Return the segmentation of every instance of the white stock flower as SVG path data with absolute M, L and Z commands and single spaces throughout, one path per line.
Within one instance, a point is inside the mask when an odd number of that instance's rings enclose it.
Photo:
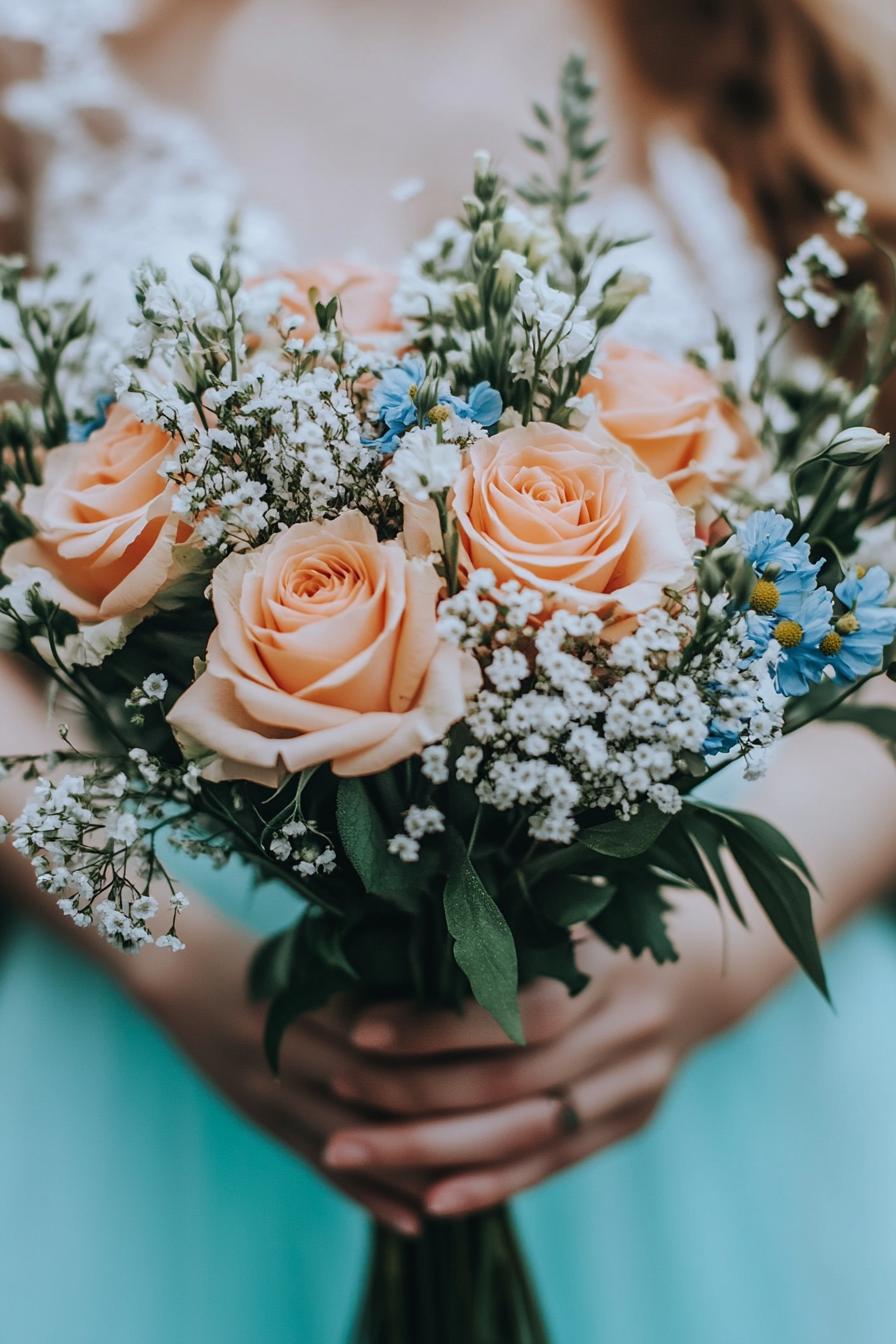
M 406 497 L 422 502 L 432 495 L 440 493 L 453 485 L 461 469 L 461 452 L 455 443 L 440 442 L 435 429 L 431 427 L 415 427 L 403 435 L 389 465 L 384 473 Z

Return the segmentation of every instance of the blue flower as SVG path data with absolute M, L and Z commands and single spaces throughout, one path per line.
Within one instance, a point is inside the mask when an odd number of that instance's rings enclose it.
M 407 430 L 418 423 L 419 414 L 416 402 L 417 392 L 426 375 L 425 361 L 420 356 L 409 356 L 383 373 L 372 395 L 373 416 L 386 424 L 386 432 L 374 441 L 383 451 L 389 451 L 395 440 Z M 450 407 L 459 418 L 475 421 L 487 428 L 497 423 L 502 413 L 503 403 L 499 393 L 486 382 L 480 382 L 471 389 L 466 399 L 452 395 L 440 389 L 439 403 Z
M 399 435 L 418 422 L 418 413 L 415 400 L 417 392 L 426 375 L 426 364 L 421 356 L 409 356 L 394 367 L 384 371 L 371 397 L 375 416 L 387 425 L 387 433 L 376 442 L 384 449 L 388 448 Z
M 851 571 L 835 589 L 835 595 L 847 610 L 836 622 L 826 641 L 831 665 L 838 683 L 848 684 L 880 668 L 883 651 L 896 636 L 896 609 L 885 605 L 891 585 L 891 578 L 883 568 L 875 566 L 860 578 L 858 571 Z
M 761 577 L 771 565 L 777 565 L 782 573 L 810 565 L 810 554 L 808 540 L 805 535 L 794 544 L 788 540 L 792 527 L 790 520 L 773 510 L 764 510 L 752 514 L 748 520 L 738 528 L 738 535 L 744 554 Z
M 833 602 L 831 592 L 823 587 L 816 587 L 804 594 L 802 602 L 793 609 L 793 614 L 779 619 L 771 631 L 781 648 L 781 654 L 775 669 L 775 681 L 778 692 L 787 697 L 805 694 L 813 684 L 820 682 L 830 661 L 830 655 L 822 650 L 821 645 L 830 631 L 833 615 Z
M 87 421 L 70 422 L 68 430 L 70 441 L 75 442 L 85 441 L 93 432 L 105 426 L 108 408 L 113 404 L 115 398 L 111 395 L 97 396 L 95 403 L 96 414 L 93 418 Z
M 485 428 L 489 428 L 499 420 L 503 410 L 503 403 L 500 394 L 487 382 L 483 381 L 471 388 L 465 400 L 455 396 L 449 396 L 446 400 L 460 418 L 476 421 Z
M 820 562 L 815 564 L 807 563 L 801 568 L 777 574 L 774 581 L 759 578 L 755 587 L 746 614 L 748 634 L 753 643 L 753 656 L 758 657 L 765 653 L 776 625 L 782 620 L 800 621 L 802 608 L 806 599 L 816 588 L 816 576 L 821 566 Z
M 717 720 L 713 720 L 709 726 L 708 733 L 702 747 L 703 756 L 713 756 L 728 753 L 739 745 L 741 738 L 741 731 L 722 727 Z

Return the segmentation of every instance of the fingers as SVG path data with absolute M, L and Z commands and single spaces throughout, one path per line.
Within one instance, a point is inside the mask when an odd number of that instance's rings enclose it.
M 596 1007 L 560 1037 L 540 1046 L 481 1053 L 471 1059 L 449 1054 L 441 1059 L 380 1057 L 354 1052 L 345 1062 L 345 1069 L 335 1069 L 330 1078 L 333 1091 L 341 1098 L 392 1114 L 415 1115 L 462 1111 L 500 1105 L 564 1085 L 612 1059 L 621 1049 L 648 1044 L 661 1030 L 665 1020 L 661 1007 L 644 994 L 637 1002 Z
M 510 1106 L 421 1121 L 406 1122 L 341 1131 L 330 1139 L 324 1152 L 324 1164 L 331 1169 L 356 1169 L 453 1166 L 470 1161 L 483 1162 L 502 1160 L 515 1153 L 543 1143 L 558 1132 L 560 1105 L 556 1099 L 545 1096 L 528 1099 Z
M 324 1178 L 335 1188 L 368 1211 L 376 1220 L 389 1226 L 402 1235 L 412 1237 L 419 1236 L 422 1225 L 419 1198 L 412 1199 L 403 1197 L 374 1180 L 355 1176 L 343 1176 L 327 1173 Z M 314 1165 L 319 1159 L 319 1142 L 313 1135 L 290 1125 L 289 1145 Z
M 298 1079 L 308 1079 L 329 1085 L 333 1077 L 350 1073 L 362 1063 L 363 1057 L 349 1043 L 347 1037 L 331 1031 L 316 1020 L 301 1018 L 284 1033 L 280 1050 L 279 1075 L 282 1082 L 287 1087 Z
M 378 1005 L 362 1010 L 351 1033 L 353 1043 L 363 1050 L 402 1056 L 414 1056 L 483 1050 L 511 1050 L 518 1049 L 488 1013 L 474 1002 L 467 1003 L 459 1014 L 448 1010 L 424 1012 L 413 1003 L 397 1002 Z M 591 986 L 574 999 L 558 981 L 540 980 L 525 988 L 520 995 L 520 1008 L 525 1038 L 530 1045 L 544 1042 L 562 1033 L 594 1007 L 599 987 Z
M 573 1136 L 557 1140 L 534 1153 L 510 1162 L 449 1177 L 434 1184 L 425 1196 L 425 1210 L 433 1216 L 459 1216 L 494 1206 L 541 1182 L 565 1168 L 622 1140 L 643 1126 L 653 1108 L 639 1103 L 630 1109 L 620 1111 L 584 1128 Z
M 665 1051 L 657 1050 L 639 1051 L 565 1088 L 561 1096 L 544 1093 L 503 1106 L 428 1119 L 368 1125 L 335 1132 L 324 1151 L 324 1162 L 329 1168 L 363 1170 L 410 1167 L 438 1167 L 504 1162 L 515 1155 L 543 1147 L 562 1134 L 565 1112 L 570 1104 L 586 1126 L 622 1109 L 653 1099 L 664 1089 L 673 1067 Z

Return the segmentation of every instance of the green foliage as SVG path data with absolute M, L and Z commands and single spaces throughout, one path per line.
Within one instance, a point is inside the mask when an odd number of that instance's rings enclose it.
M 564 930 L 549 937 L 543 936 L 537 944 L 525 944 L 519 948 L 521 980 L 528 981 L 541 977 L 551 978 L 565 984 L 571 996 L 579 995 L 589 982 L 589 977 L 579 970 L 575 957 L 575 943 L 568 931 Z
M 447 927 L 454 943 L 455 960 L 468 979 L 474 997 L 495 1019 L 512 1041 L 521 1044 L 524 1040 L 517 999 L 518 979 L 517 953 L 513 935 L 504 916 L 480 878 L 460 843 L 445 886 L 444 910 Z
M 345 852 L 367 892 L 379 896 L 412 913 L 418 907 L 417 890 L 419 878 L 412 867 L 388 852 L 386 830 L 363 782 L 359 779 L 343 779 L 338 786 L 336 808 L 338 830 Z
M 699 833 L 704 854 L 715 849 L 714 870 L 722 861 L 721 851 L 727 850 L 778 934 L 817 988 L 828 998 L 827 983 L 813 922 L 810 888 L 812 879 L 801 857 L 784 835 L 766 820 L 745 812 L 720 807 L 701 800 L 690 799 L 686 805 L 689 814 L 693 811 L 701 814 L 710 824 Z
M 20 371 L 24 382 L 32 384 L 39 398 L 42 423 L 40 436 L 44 447 L 50 448 L 69 441 L 69 416 L 62 392 L 64 376 L 77 366 L 93 330 L 93 322 L 88 303 L 76 299 L 66 300 L 51 296 L 50 285 L 56 274 L 56 268 L 50 266 L 43 272 L 44 292 L 34 299 L 25 298 L 22 288 L 26 263 L 20 258 L 2 258 L 0 262 L 0 296 L 12 306 L 17 318 L 21 340 L 16 352 L 27 361 Z M 27 453 L 25 481 L 39 479 L 33 456 Z M 10 464 L 4 454 L 4 476 L 11 480 Z M 5 337 L 0 342 L 8 349 L 12 345 Z
M 671 907 L 661 894 L 659 880 L 648 872 L 627 869 L 622 881 L 617 885 L 612 901 L 590 922 L 593 930 L 613 948 L 627 947 L 636 957 L 647 950 L 658 964 L 677 961 L 678 954 L 667 933 L 664 916 Z
M 891 744 L 896 743 L 896 708 L 880 705 L 851 704 L 847 701 L 830 714 L 828 721 L 852 723 L 867 729 Z
M 614 894 L 614 888 L 608 881 L 601 882 L 585 875 L 550 872 L 540 886 L 532 892 L 532 900 L 541 915 L 551 923 L 563 928 L 592 919 L 609 903 Z
M 544 171 L 535 171 L 518 189 L 520 196 L 531 205 L 549 209 L 557 225 L 564 227 L 570 209 L 587 201 L 590 193 L 588 184 L 600 171 L 602 155 L 607 143 L 606 137 L 592 137 L 593 105 L 598 87 L 587 71 L 586 61 L 581 53 L 575 52 L 568 57 L 561 74 L 557 112 L 552 116 L 542 104 L 533 104 L 533 111 L 539 126 L 539 133 L 522 136 L 527 148 L 545 161 Z
M 578 836 L 579 843 L 601 854 L 622 859 L 635 858 L 649 849 L 665 829 L 671 818 L 652 804 L 644 804 L 630 821 L 615 819 L 598 825 L 582 829 Z
M 305 911 L 296 925 L 261 944 L 251 964 L 249 981 L 251 995 L 257 1000 L 268 1000 L 268 1008 L 264 1037 L 265 1054 L 272 1071 L 278 1072 L 280 1051 L 284 1034 L 293 1021 L 304 1013 L 323 1006 L 334 994 L 350 988 L 357 983 L 357 974 L 346 958 L 342 944 L 343 931 L 337 921 L 310 908 Z

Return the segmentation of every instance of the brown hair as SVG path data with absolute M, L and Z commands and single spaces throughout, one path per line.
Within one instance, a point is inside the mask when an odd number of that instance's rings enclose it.
M 896 108 L 891 83 L 896 61 L 896 17 L 882 0 L 601 0 L 602 11 L 617 41 L 624 73 L 636 90 L 646 123 L 671 120 L 718 159 L 728 173 L 732 193 L 751 221 L 757 236 L 782 263 L 810 233 L 825 227 L 824 202 L 839 188 L 848 188 L 868 200 L 870 222 L 881 235 L 896 244 Z M 872 278 L 884 288 L 892 284 L 887 270 L 862 242 L 836 240 L 848 255 L 857 279 Z M 891 383 L 889 415 L 896 418 L 896 392 Z

